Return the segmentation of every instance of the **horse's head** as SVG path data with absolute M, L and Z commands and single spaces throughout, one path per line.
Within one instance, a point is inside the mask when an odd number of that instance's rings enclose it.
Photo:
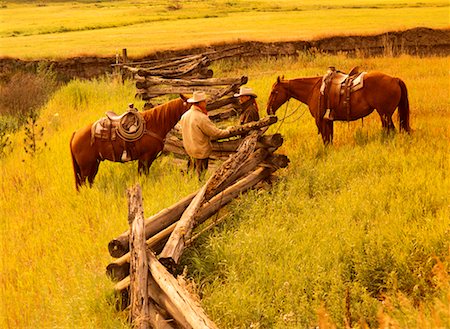
M 180 98 L 183 102 L 182 107 L 183 105 L 183 113 L 185 112 L 190 108 L 191 104 L 187 102 L 187 101 L 189 97 L 184 95 L 184 94 L 179 93 L 181 94 L 179 94 Z
M 283 81 L 284 77 L 279 77 L 278 75 L 277 81 L 273 84 L 271 92 L 269 98 L 267 106 L 267 114 L 270 115 L 275 115 L 275 114 L 279 107 L 285 103 L 290 97 L 288 88 L 287 83 Z

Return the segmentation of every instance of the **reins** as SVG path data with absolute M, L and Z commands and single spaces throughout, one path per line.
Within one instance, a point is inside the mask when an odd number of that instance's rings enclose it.
M 276 133 L 278 133 L 278 132 L 283 124 L 286 123 L 288 124 L 293 123 L 300 119 L 306 112 L 305 110 L 303 113 L 302 113 L 295 119 L 289 122 L 285 122 L 286 119 L 294 115 L 300 108 L 302 104 L 300 101 L 300 103 L 294 111 L 292 111 L 288 116 L 287 113 L 289 105 L 289 102 L 292 97 L 291 95 L 289 81 L 288 83 L 288 90 L 287 88 L 288 94 L 288 101 L 287 99 L 284 115 L 282 119 L 281 118 L 280 124 L 277 129 Z

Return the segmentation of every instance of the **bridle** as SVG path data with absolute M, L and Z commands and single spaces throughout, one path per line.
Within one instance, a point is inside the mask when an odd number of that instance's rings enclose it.
M 293 97 L 291 92 L 290 85 L 290 80 L 288 80 L 288 85 L 286 89 L 287 98 L 285 110 L 283 118 L 280 120 L 280 124 L 277 129 L 276 134 L 280 130 L 281 126 L 285 123 L 292 123 L 296 121 L 302 117 L 306 112 L 307 111 L 302 112 L 299 117 L 298 117 L 294 120 L 290 122 L 285 122 L 286 119 L 294 115 L 300 108 L 302 104 L 300 101 L 299 105 L 289 114 L 287 114 L 290 99 Z M 277 90 L 273 92 L 278 96 L 278 90 Z M 275 113 L 271 114 L 274 115 Z

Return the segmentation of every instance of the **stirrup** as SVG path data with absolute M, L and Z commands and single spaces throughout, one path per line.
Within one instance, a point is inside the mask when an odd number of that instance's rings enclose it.
M 327 109 L 323 117 L 324 120 L 333 121 L 333 118 L 331 114 L 331 110 L 329 109 Z
M 122 154 L 121 159 L 122 162 L 126 162 L 131 161 L 131 157 L 128 155 L 126 150 L 124 150 Z

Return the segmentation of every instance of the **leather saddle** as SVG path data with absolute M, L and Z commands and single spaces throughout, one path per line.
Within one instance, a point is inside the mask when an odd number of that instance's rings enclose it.
M 348 74 L 337 70 L 333 67 L 330 67 L 327 73 L 323 76 L 322 83 L 320 90 L 321 105 L 321 109 L 324 113 L 327 108 L 335 111 L 342 110 L 346 110 L 348 118 L 350 113 L 350 94 L 362 88 L 363 88 L 363 83 L 366 72 L 359 72 L 359 67 L 352 68 Z M 345 97 L 343 102 L 341 102 L 341 96 Z
M 117 137 L 127 142 L 133 142 L 140 139 L 143 135 L 145 131 L 145 121 L 141 114 L 135 109 L 133 108 L 120 115 L 119 115 L 112 111 L 107 111 L 106 116 L 100 119 L 93 124 L 91 130 L 91 143 L 93 143 L 95 138 L 98 138 L 106 140 L 113 141 L 117 139 Z

